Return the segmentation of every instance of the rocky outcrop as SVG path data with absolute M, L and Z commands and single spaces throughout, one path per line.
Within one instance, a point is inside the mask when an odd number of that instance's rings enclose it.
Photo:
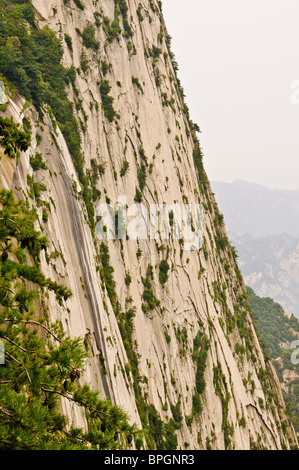
M 145 0 L 124 2 L 129 8 L 117 17 L 120 31 L 115 38 L 110 29 L 120 2 L 84 0 L 84 9 L 78 7 L 78 2 L 57 0 L 43 1 L 33 0 L 39 27 L 49 26 L 62 39 L 65 66 L 76 68 L 76 93 L 70 85 L 69 96 L 76 104 L 77 119 L 81 124 L 84 167 L 91 179 L 95 168 L 100 172 L 93 185 L 99 197 L 95 204 L 116 204 L 121 195 L 132 212 L 137 200 L 149 211 L 151 205 L 179 206 L 190 205 L 192 211 L 199 203 L 204 210 L 198 226 L 195 212 L 191 212 L 189 220 L 193 221 L 190 237 L 176 237 L 170 226 L 170 236 L 163 239 L 163 227 L 158 227 L 153 237 L 134 238 L 134 214 L 128 211 L 128 237 L 103 240 L 99 239 L 100 230 L 93 230 L 84 203 L 84 195 L 67 145 L 51 114 L 43 109 L 43 121 L 33 106 L 24 107 L 25 100 L 20 96 L 11 97 L 5 113 L 21 124 L 24 116 L 32 122 L 32 146 L 16 163 L 5 157 L 1 160 L 1 184 L 36 206 L 42 226 L 54 247 L 53 251 L 44 254 L 41 261 L 44 272 L 71 288 L 73 296 L 61 307 L 50 296 L 46 301 L 50 317 L 61 320 L 69 335 L 84 337 L 89 346 L 90 356 L 81 379 L 127 410 L 133 423 L 152 428 L 151 414 L 158 414 L 178 440 L 178 448 L 207 449 L 289 448 L 296 443 L 295 434 L 282 431 L 281 423 L 286 419 L 274 371 L 267 366 L 251 318 L 244 284 L 228 241 L 223 222 L 201 164 L 195 126 L 190 119 L 175 72 L 174 61 L 169 49 L 169 40 L 158 2 Z M 63 409 L 77 424 L 85 423 L 79 411 L 62 402 Z M 115 114 L 108 116 L 101 85 L 105 80 Z M 29 175 L 43 185 L 38 204 L 30 189 Z M 34 172 L 29 158 L 39 152 L 47 167 Z M 84 40 L 84 29 L 92 26 L 94 47 Z M 200 237 L 189 243 L 194 233 L 200 233 Z M 46 206 L 49 217 L 42 218 Z M 271 392 L 275 381 L 277 394 Z M 129 25 L 131 35 L 124 34 Z M 99 223 L 101 213 L 96 209 Z

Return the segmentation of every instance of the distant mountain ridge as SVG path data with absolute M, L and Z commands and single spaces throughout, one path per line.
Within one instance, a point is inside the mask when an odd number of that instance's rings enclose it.
M 211 184 L 220 208 L 224 212 L 227 228 L 231 231 L 241 235 L 248 233 L 254 237 L 259 237 L 276 234 L 286 233 L 296 237 L 299 236 L 299 190 L 290 190 L 270 189 L 253 183 L 249 183 L 241 180 L 237 180 L 232 183 L 227 183 L 216 181 L 212 182 Z
M 242 236 L 237 235 L 233 233 L 228 233 L 232 244 L 236 247 L 239 257 L 239 265 L 246 284 L 254 289 L 255 292 L 262 297 L 270 297 L 274 299 L 283 306 L 286 311 L 291 312 L 299 318 L 299 240 L 292 236 L 286 234 L 266 236 L 257 239 L 247 234 Z
M 232 183 L 212 182 L 212 187 L 218 202 L 219 210 L 223 213 L 229 238 L 239 254 L 239 264 L 245 283 L 255 291 L 260 297 L 270 297 L 281 304 L 285 310 L 299 318 L 299 191 L 269 189 L 262 186 L 238 180 Z

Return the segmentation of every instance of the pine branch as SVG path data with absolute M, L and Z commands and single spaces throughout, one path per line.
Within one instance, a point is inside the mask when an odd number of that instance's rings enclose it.
M 73 396 L 65 394 L 56 390 L 53 390 L 47 389 L 42 386 L 42 390 L 46 393 L 50 393 L 57 394 L 84 407 L 88 407 L 94 411 L 100 414 L 105 415 L 105 413 L 98 410 L 94 407 L 86 402 L 82 400 L 76 400 Z
M 42 323 L 31 320 L 25 321 L 19 321 L 19 320 L 15 323 L 29 324 L 33 324 L 41 327 L 47 331 L 57 342 L 61 343 L 62 341 L 49 329 L 44 325 Z M 12 322 L 15 320 L 9 319 L 5 319 L 4 318 L 3 323 L 8 322 Z
M 0 412 L 1 412 L 6 416 L 10 418 L 13 417 L 14 413 L 6 410 L 4 409 L 0 406 Z
M 23 351 L 23 352 L 28 353 L 28 351 L 27 350 L 23 348 L 19 345 L 13 341 L 9 338 L 5 336 L 0 336 L 3 339 L 9 342 L 15 346 L 16 347 Z
M 5 286 L 0 286 L 0 288 L 10 292 L 13 294 L 15 294 L 12 290 Z
M 19 361 L 6 351 L 5 350 L 5 355 L 6 355 L 12 359 L 14 361 L 23 367 L 24 367 L 24 369 L 28 378 L 29 382 L 32 383 L 29 373 L 26 367 Z
M 91 404 L 81 399 L 75 399 L 73 396 L 65 394 L 56 390 L 51 390 L 47 389 L 42 386 L 42 390 L 46 393 L 52 393 L 57 394 L 77 404 L 86 408 L 90 411 L 94 411 L 95 412 L 100 416 L 107 418 L 107 417 L 110 418 L 109 421 L 111 421 L 111 416 L 112 415 L 103 411 L 99 410 Z
M 8 221 L 14 224 L 15 225 L 15 230 L 20 233 L 20 229 L 19 231 L 18 227 L 16 227 L 17 224 L 16 223 L 14 220 L 1 217 L 0 216 L 0 221 L 2 220 L 4 221 Z M 15 217 L 17 217 L 16 215 Z
M 8 292 L 9 292 L 14 295 L 15 294 L 12 290 L 5 286 L 1 286 L 0 289 L 2 289 L 6 290 L 6 292 L 5 296 L 2 300 L 2 304 L 3 302 L 6 298 L 8 296 Z

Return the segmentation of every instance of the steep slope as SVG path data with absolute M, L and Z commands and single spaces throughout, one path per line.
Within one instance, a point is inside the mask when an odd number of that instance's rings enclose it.
M 224 226 L 203 167 L 200 147 L 196 136 L 197 126 L 191 121 L 181 86 L 175 75 L 176 64 L 170 49 L 170 41 L 163 19 L 160 2 L 152 1 L 32 0 L 38 28 L 48 27 L 60 37 L 63 47 L 63 62 L 69 73 L 68 95 L 80 126 L 82 162 L 68 131 L 68 119 L 62 123 L 62 109 L 40 108 L 26 102 L 22 96 L 9 92 L 9 103 L 2 112 L 22 125 L 31 122 L 32 146 L 16 161 L 3 154 L 1 162 L 1 185 L 12 189 L 19 198 L 25 197 L 37 208 L 41 224 L 57 251 L 43 255 L 42 263 L 43 271 L 70 287 L 74 296 L 59 308 L 52 298 L 46 300 L 52 320 L 60 319 L 69 335 L 83 336 L 89 344 L 91 356 L 80 379 L 127 410 L 133 422 L 148 429 L 147 448 L 234 449 L 264 448 L 281 449 L 296 445 L 296 437 L 286 415 L 279 383 L 273 368 L 263 355 L 251 317 L 244 284 L 228 241 Z M 140 231 L 147 214 L 136 220 L 134 202 L 141 202 L 148 213 L 152 205 L 179 206 L 190 204 L 191 214 L 185 219 L 187 229 L 176 236 L 173 216 L 169 218 L 170 234 L 163 237 L 163 226 L 154 227 L 153 237 Z M 100 204 L 116 205 L 121 196 L 128 206 L 127 235 L 123 238 L 100 240 L 101 233 L 111 234 L 102 217 Z M 79 424 L 85 423 L 79 409 L 63 402 L 63 410 Z M 31 157 L 37 158 L 41 155 L 46 167 L 35 165 Z M 194 211 L 199 203 L 203 209 L 202 218 Z

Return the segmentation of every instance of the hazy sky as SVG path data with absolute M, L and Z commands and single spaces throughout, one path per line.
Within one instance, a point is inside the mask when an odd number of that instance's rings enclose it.
M 241 179 L 274 188 L 299 189 L 299 0 L 163 0 L 163 9 L 168 31 L 172 38 L 172 48 L 179 66 L 179 75 L 184 89 L 192 120 L 201 127 L 200 139 L 204 154 L 204 163 L 210 180 L 227 181 Z M 297 105 L 291 102 L 292 93 L 291 84 L 297 80 Z

